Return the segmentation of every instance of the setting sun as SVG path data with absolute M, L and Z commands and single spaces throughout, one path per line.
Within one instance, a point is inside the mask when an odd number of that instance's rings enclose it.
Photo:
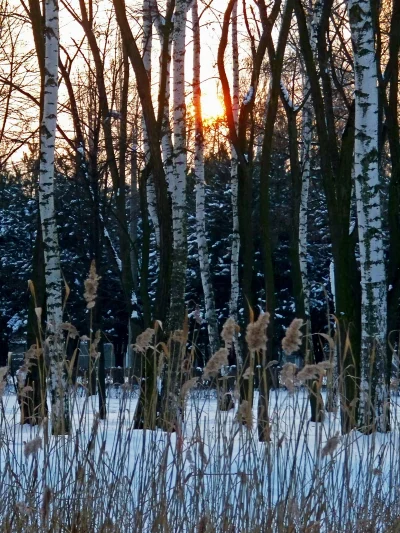
M 201 97 L 201 101 L 203 120 L 206 121 L 211 121 L 223 117 L 225 111 L 222 96 L 215 92 L 216 93 L 203 93 Z

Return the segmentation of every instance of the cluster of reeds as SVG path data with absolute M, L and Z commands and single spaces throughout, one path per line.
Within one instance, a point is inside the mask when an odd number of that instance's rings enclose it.
M 201 376 L 193 376 L 193 350 L 187 351 L 188 325 L 167 340 L 160 340 L 160 324 L 156 324 L 137 337 L 134 347 L 137 356 L 150 363 L 150 370 L 139 381 L 116 387 L 109 384 L 106 419 L 100 419 L 96 395 L 80 394 L 82 386 L 70 388 L 71 433 L 61 436 L 52 435 L 50 418 L 45 412 L 36 425 L 20 424 L 20 405 L 7 368 L 0 369 L 0 523 L 4 532 L 68 531 L 76 533 L 137 531 L 142 532 L 302 532 L 399 531 L 400 442 L 398 427 L 397 395 L 392 396 L 392 431 L 386 434 L 364 435 L 356 430 L 340 435 L 340 411 L 330 412 L 316 424 L 310 420 L 310 395 L 320 395 L 324 402 L 331 391 L 325 387 L 327 373 L 332 371 L 332 352 L 328 361 L 298 368 L 292 363 L 283 364 L 280 378 L 281 386 L 268 391 L 268 437 L 261 443 L 254 423 L 259 417 L 259 390 L 253 389 L 257 360 L 267 370 L 278 362 L 269 355 L 266 359 L 268 314 L 261 314 L 245 331 L 250 357 L 233 379 L 233 388 L 226 390 L 228 355 L 239 329 L 231 318 L 225 323 L 221 335 L 224 345 L 208 361 Z M 295 319 L 287 330 L 282 346 L 287 354 L 297 350 L 303 342 L 302 321 Z M 164 424 L 162 402 L 165 398 L 175 408 L 176 421 L 171 425 Z M 90 310 L 95 297 L 97 278 L 93 269 L 85 297 Z M 239 384 L 240 380 L 250 383 L 254 398 L 242 399 Z M 99 333 L 90 337 L 92 359 L 98 360 Z M 79 333 L 71 324 L 62 324 L 69 337 Z M 221 398 L 229 396 L 229 409 L 221 408 Z M 337 346 L 329 344 L 330 352 Z
M 308 394 L 300 387 L 291 395 L 285 389 L 273 390 L 270 397 L 270 442 L 259 443 L 256 432 L 236 422 L 234 412 L 220 412 L 216 401 L 201 392 L 186 391 L 185 411 L 179 432 L 134 430 L 134 415 L 138 397 L 127 389 L 122 389 L 120 397 L 107 400 L 108 418 L 103 421 L 98 418 L 95 397 L 71 394 L 72 425 L 70 436 L 52 437 L 47 417 L 36 427 L 18 425 L 18 406 L 12 389 L 8 386 L 0 404 L 0 521 L 4 532 L 73 531 L 77 532 L 176 531 L 266 532 L 279 531 L 396 531 L 399 513 L 398 490 L 400 479 L 399 432 L 367 436 L 355 432 L 339 436 L 337 415 L 331 414 L 322 425 L 309 422 Z M 255 412 L 247 409 L 246 416 L 256 416 Z

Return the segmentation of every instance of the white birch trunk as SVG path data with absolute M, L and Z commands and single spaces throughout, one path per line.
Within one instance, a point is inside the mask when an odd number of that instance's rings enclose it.
M 187 0 L 177 0 L 174 17 L 173 54 L 173 124 L 174 146 L 174 180 L 172 190 L 173 251 L 173 258 L 171 292 L 170 325 L 173 329 L 181 329 L 183 323 L 186 281 L 187 243 L 186 202 L 186 191 L 187 181 L 186 177 L 187 167 L 186 127 L 185 82 L 185 44 L 187 11 L 191 2 Z
M 172 134 L 170 120 L 170 106 L 169 108 L 170 94 L 171 52 L 172 44 L 172 38 L 170 38 L 168 46 L 168 60 L 166 70 L 166 80 L 164 100 L 163 116 L 161 130 L 161 139 L 163 162 L 169 192 L 172 194 L 174 179 L 174 166 L 173 151 Z
M 172 196 L 172 192 L 174 180 L 174 164 L 173 151 L 172 134 L 170 122 L 170 110 L 169 106 L 170 92 L 170 61 L 168 61 L 166 86 L 165 97 L 164 111 L 162 123 L 162 136 L 161 141 L 162 149 L 162 153 L 165 175 L 169 192 Z
M 200 269 L 205 302 L 205 314 L 208 330 L 211 355 L 219 349 L 219 341 L 218 322 L 215 307 L 214 293 L 212 283 L 209 257 L 206 233 L 205 216 L 205 190 L 204 167 L 204 141 L 202 117 L 201 102 L 200 73 L 200 30 L 197 0 L 193 1 L 192 8 L 193 48 L 193 104 L 195 115 L 195 154 L 194 158 L 195 168 L 196 196 L 196 224 Z
M 302 150 L 302 182 L 300 206 L 299 221 L 299 246 L 300 266 L 304 298 L 304 307 L 307 318 L 310 318 L 310 289 L 308 276 L 307 257 L 308 214 L 308 204 L 311 170 L 311 166 L 310 162 L 311 152 L 313 120 L 313 104 L 311 98 L 309 97 L 303 108 L 302 117 L 302 139 L 303 143 Z M 311 46 L 314 54 L 317 55 L 317 40 L 318 30 L 322 9 L 322 4 L 320 0 L 316 0 L 314 7 L 310 1 L 312 18 L 309 28 Z M 309 82 L 304 71 L 303 78 L 303 97 L 306 98 L 310 90 Z
M 170 194 L 172 194 L 174 179 L 173 151 L 172 134 L 170 119 L 170 107 L 169 103 L 170 97 L 171 54 L 173 35 L 170 35 L 168 43 L 168 60 L 166 66 L 166 81 L 164 97 L 163 114 L 161 129 L 161 138 L 162 154 L 166 180 Z M 161 44 L 164 40 L 165 20 L 160 14 L 155 0 L 149 0 L 153 19 L 159 38 Z M 162 50 L 161 49 L 160 60 L 160 86 L 161 80 Z M 172 0 L 167 0 L 167 11 L 169 8 Z
M 44 106 L 40 140 L 40 163 L 39 204 L 44 246 L 45 271 L 47 306 L 47 321 L 49 337 L 50 378 L 51 396 L 51 418 L 53 434 L 60 435 L 68 433 L 70 429 L 68 387 L 64 365 L 64 359 L 61 327 L 62 319 L 62 281 L 54 199 L 54 165 L 58 94 L 58 63 L 59 41 L 59 13 L 58 0 L 46 0 L 45 5 L 45 73 Z
M 142 45 L 143 63 L 149 79 L 151 79 L 151 64 L 152 42 L 152 21 L 150 0 L 143 0 L 142 13 L 143 11 L 143 26 Z M 147 201 L 149 214 L 154 228 L 157 249 L 159 248 L 160 242 L 160 230 L 157 211 L 157 204 L 153 176 L 149 174 L 146 187 Z M 143 148 L 145 156 L 145 163 L 149 164 L 150 155 L 148 138 L 144 118 L 142 118 L 143 144 Z
M 378 431 L 386 431 L 389 393 L 385 378 L 387 369 L 386 352 L 386 286 L 383 242 L 381 221 L 382 217 L 378 160 L 378 100 L 377 69 L 375 53 L 373 24 L 371 4 L 369 0 L 349 0 L 348 4 L 354 56 L 355 94 L 355 144 L 354 163 L 360 256 L 362 294 L 361 315 L 362 328 L 360 401 L 359 410 L 359 424 L 367 427 L 374 422 Z
M 306 316 L 309 320 L 310 314 L 310 291 L 308 275 L 307 256 L 308 232 L 308 207 L 309 191 L 311 171 L 310 163 L 312 132 L 312 124 L 313 118 L 312 103 L 309 99 L 304 106 L 302 116 L 302 138 L 303 142 L 302 153 L 302 179 L 299 218 L 299 251 L 300 267 L 304 300 L 304 307 Z M 306 97 L 309 87 L 307 78 L 304 78 L 303 87 L 303 97 Z
M 231 255 L 231 292 L 229 308 L 231 317 L 238 321 L 238 307 L 240 290 L 239 279 L 239 263 L 240 241 L 239 226 L 238 203 L 238 160 L 236 152 L 231 144 L 231 198 L 233 225 L 232 230 Z M 235 2 L 232 12 L 232 47 L 233 77 L 232 111 L 237 130 L 238 127 L 239 105 L 239 61 L 238 32 L 237 15 L 238 11 L 237 2 Z M 234 344 L 238 366 L 241 362 L 241 357 L 239 344 L 236 333 L 235 335 Z

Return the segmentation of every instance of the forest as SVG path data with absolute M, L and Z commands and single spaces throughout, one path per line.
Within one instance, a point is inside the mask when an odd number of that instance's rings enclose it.
M 106 473 L 90 474 L 92 452 L 101 464 L 111 433 L 119 444 L 162 432 L 166 449 L 144 445 L 141 461 L 154 451 L 154 476 L 165 455 L 165 482 L 181 505 L 157 518 L 155 507 L 168 496 L 152 493 L 149 514 L 137 528 L 130 530 L 146 486 L 156 479 L 135 482 L 120 450 L 118 473 L 131 478 L 132 502 L 126 521 L 116 527 L 119 510 L 102 507 L 86 524 L 81 510 L 70 514 L 67 531 L 351 531 L 365 519 L 375 531 L 398 531 L 397 507 L 389 506 L 400 467 L 392 455 L 398 448 L 398 419 L 400 300 L 400 161 L 399 94 L 400 0 L 0 0 L 0 415 L 9 436 L 11 420 L 18 421 L 23 441 L 25 457 L 37 461 L 50 452 L 49 443 L 73 443 L 79 413 L 94 425 L 85 432 L 84 459 L 69 449 L 63 472 L 54 475 L 52 458 L 40 463 L 50 469 L 38 485 L 18 488 L 34 499 L 42 491 L 44 504 L 26 504 L 36 512 L 14 511 L 16 494 L 0 510 L 9 531 L 57 531 L 59 517 L 68 507 L 56 499 L 57 482 L 69 493 L 69 460 L 105 489 Z M 202 477 L 216 475 L 222 460 L 216 451 L 208 460 L 202 447 L 206 441 L 200 397 L 218 425 L 210 449 L 230 427 L 232 446 L 253 446 L 254 473 L 265 466 L 268 480 L 255 482 L 268 527 L 243 486 L 221 493 Z M 180 453 L 189 439 L 202 466 L 193 467 L 193 493 L 179 501 Z M 366 474 L 356 490 L 354 457 L 359 453 L 367 472 L 386 470 L 390 479 L 377 484 Z M 279 422 L 310 448 L 310 465 L 306 452 L 282 447 Z M 0 465 L 5 479 L 22 468 L 10 451 L 2 457 L 0 437 Z M 122 417 L 112 432 L 113 414 L 129 405 L 129 432 Z M 324 487 L 322 468 L 340 469 L 335 482 Z M 341 487 L 340 516 L 325 501 Z M 217 506 L 205 512 L 200 494 L 203 487 Z M 192 501 L 196 508 L 190 525 L 182 525 Z M 293 465 L 288 479 L 279 473 L 281 462 Z M 227 504 L 236 489 L 242 508 Z M 226 476 L 241 468 L 231 456 Z M 167 460 L 169 441 L 174 438 L 172 464 Z M 229 524 L 217 517 L 226 504 Z M 98 427 L 105 428 L 103 453 Z M 315 434 L 310 445 L 308 428 L 312 422 Z M 374 505 L 369 507 L 367 491 L 373 491 Z M 74 487 L 69 505 L 78 505 Z M 277 463 L 269 455 L 275 445 Z M 334 460 L 340 442 L 342 456 Z M 303 511 L 293 511 L 294 499 Z

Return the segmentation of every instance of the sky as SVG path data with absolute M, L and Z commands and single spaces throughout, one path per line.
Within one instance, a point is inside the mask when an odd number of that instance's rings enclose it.
M 213 0 L 206 10 L 204 0 L 199 0 L 199 7 L 201 31 L 201 76 L 203 119 L 208 120 L 223 115 L 223 102 L 217 67 L 217 54 L 220 37 L 223 14 L 227 4 L 226 0 Z M 88 49 L 86 42 L 82 47 L 83 54 L 75 52 L 84 39 L 84 33 L 79 23 L 73 17 L 67 8 L 79 15 L 79 0 L 60 1 L 60 46 L 74 57 L 72 79 L 79 70 L 85 76 L 85 55 Z M 31 25 L 27 23 L 19 30 L 16 49 L 18 53 L 30 55 L 21 65 L 16 81 L 27 92 L 39 98 L 39 81 Z M 38 107 L 23 96 L 14 113 L 10 111 L 8 121 L 15 129 L 15 135 L 20 138 L 27 138 L 29 132 L 38 127 Z M 111 0 L 97 0 L 95 4 L 96 8 L 96 26 L 99 30 L 99 35 L 108 25 L 113 28 L 108 48 L 110 52 L 117 39 L 117 25 Z M 193 56 L 192 48 L 191 13 L 190 9 L 188 14 L 185 61 L 187 82 L 187 104 L 190 106 Z M 65 112 L 65 105 L 68 105 L 68 96 L 65 85 L 61 82 L 59 94 L 59 123 L 69 137 L 73 138 L 74 132 L 69 114 Z M 128 6 L 132 30 L 140 47 L 141 2 L 133 1 Z M 157 33 L 154 28 L 153 37 L 152 78 L 153 82 L 155 105 L 157 100 L 158 78 L 158 55 L 159 49 Z M 6 53 L 0 65 L 0 71 L 5 78 L 9 78 L 9 58 Z M 241 39 L 239 30 L 240 61 L 247 55 L 245 39 Z M 226 69 L 229 76 L 231 61 L 231 49 L 228 45 L 225 58 Z M 24 146 L 14 154 L 12 161 L 16 162 L 21 159 L 23 153 L 29 150 Z M 15 2 L 15 13 L 25 13 L 18 0 L 9 0 Z M 21 113 L 26 121 L 26 125 L 21 122 Z M 111 55 L 107 55 L 106 63 L 110 61 Z M 21 25 L 16 18 L 13 24 Z M 66 56 L 61 52 L 62 58 Z

